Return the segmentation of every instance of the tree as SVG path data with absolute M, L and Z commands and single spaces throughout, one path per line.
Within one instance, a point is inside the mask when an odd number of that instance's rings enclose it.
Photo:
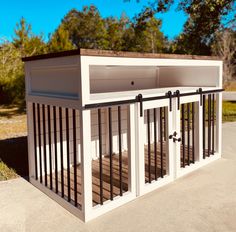
M 115 50 L 124 50 L 124 49 L 126 42 L 124 35 L 126 31 L 129 26 L 130 21 L 128 17 L 124 14 L 123 14 L 120 19 L 120 20 L 116 18 L 113 17 L 109 17 L 105 19 L 104 18 L 106 30 L 106 36 L 108 43 L 107 45 L 108 49 Z
M 69 38 L 69 31 L 65 29 L 63 25 L 60 25 L 59 27 L 51 37 L 48 44 L 49 50 L 51 52 L 57 52 L 61 51 L 70 50 L 74 49 L 75 47 L 72 43 Z
M 220 0 L 216 1 L 206 0 L 182 0 L 179 5 L 179 9 L 184 10 L 189 16 L 187 22 L 185 23 L 183 33 L 178 37 L 177 42 L 177 52 L 192 54 L 198 54 L 211 55 L 211 47 L 214 40 L 216 31 L 221 27 L 223 17 L 227 15 L 233 8 L 233 0 Z
M 150 16 L 150 10 L 151 9 L 147 8 L 141 13 L 135 17 L 135 20 L 133 25 L 135 33 L 134 42 L 135 50 L 139 52 L 150 52 L 154 53 L 161 52 L 165 50 L 165 43 L 166 39 L 163 34 L 160 30 L 161 24 L 161 20 L 155 18 L 154 14 Z
M 14 37 L 13 38 L 13 44 L 16 48 L 20 50 L 21 54 L 21 56 L 30 56 L 38 54 L 42 54 L 42 53 L 46 52 L 46 46 L 43 40 L 43 35 L 37 35 L 33 34 L 31 25 L 27 23 L 25 19 L 23 18 L 21 18 L 20 22 L 16 24 L 15 33 Z
M 74 44 L 79 48 L 84 48 L 103 49 L 107 49 L 108 45 L 106 34 L 106 30 L 104 21 L 101 17 L 98 10 L 95 6 L 92 5 L 88 7 L 84 7 L 82 11 L 80 12 L 75 9 L 73 9 L 66 15 L 62 21 L 62 23 L 65 27 L 65 29 L 69 31 L 69 37 L 73 44 Z
M 0 93 L 0 102 L 3 103 L 7 103 L 11 102 L 20 98 L 23 99 L 24 97 L 24 77 L 22 77 L 23 73 L 23 66 L 21 60 L 21 55 L 20 50 L 15 47 L 12 43 L 3 38 L 0 38 Z M 18 83 L 17 85 L 14 83 Z
M 178 53 L 194 54 L 198 54 L 211 55 L 211 47 L 215 37 L 215 32 L 226 22 L 223 20 L 226 16 L 235 11 L 236 7 L 236 1 L 234 0 L 179 0 L 177 10 L 183 10 L 188 16 L 187 22 L 185 23 L 183 32 L 177 37 L 172 46 L 173 52 Z M 148 9 L 149 9 L 143 17 L 149 17 L 153 15 L 158 12 L 164 12 L 168 10 L 174 1 L 172 0 L 151 0 L 148 5 Z M 235 15 L 233 20 L 235 23 L 236 17 Z
M 216 34 L 216 38 L 215 42 L 212 47 L 213 53 L 216 55 L 220 56 L 223 60 L 223 64 L 224 68 L 223 77 L 225 83 L 229 82 L 233 80 L 235 81 L 236 79 L 236 75 L 235 77 L 236 71 L 236 32 L 232 30 L 228 29 L 223 29 L 225 30 L 219 31 Z

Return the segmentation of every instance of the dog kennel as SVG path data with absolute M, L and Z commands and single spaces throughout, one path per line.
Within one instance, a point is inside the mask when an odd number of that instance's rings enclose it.
M 192 56 L 184 55 L 149 54 L 81 49 L 70 51 L 24 58 L 26 78 L 26 95 L 28 122 L 28 145 L 30 182 L 67 209 L 84 221 L 88 221 L 121 205 L 195 170 L 200 167 L 221 157 L 222 67 L 222 61 L 215 57 Z

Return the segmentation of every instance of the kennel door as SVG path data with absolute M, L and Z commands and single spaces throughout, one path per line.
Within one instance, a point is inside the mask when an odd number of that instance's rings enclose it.
M 138 183 L 137 185 L 138 189 L 138 195 L 141 195 L 154 189 L 172 180 L 173 178 L 173 172 L 172 168 L 173 164 L 173 143 L 170 143 L 168 138 L 169 134 L 173 133 L 172 128 L 172 109 L 170 112 L 169 103 L 169 99 L 162 99 L 160 100 L 144 101 L 142 107 L 137 111 L 138 125 L 137 145 L 138 147 L 137 171 Z
M 176 99 L 175 110 L 174 108 L 176 118 L 175 123 L 176 127 L 176 135 L 173 139 L 174 150 L 176 148 L 176 159 L 175 161 L 176 165 L 175 170 L 176 168 L 176 177 L 179 177 L 190 171 L 192 171 L 197 167 L 200 160 L 199 152 L 200 148 L 200 132 L 202 128 L 200 127 L 201 123 L 199 120 L 201 120 L 200 113 L 200 95 L 193 95 L 191 96 L 183 96 L 179 98 L 181 99 Z

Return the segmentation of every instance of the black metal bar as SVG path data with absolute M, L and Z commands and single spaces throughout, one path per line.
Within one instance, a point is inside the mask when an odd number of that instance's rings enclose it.
M 121 106 L 118 106 L 118 132 L 119 148 L 119 170 L 120 192 L 120 196 L 124 195 L 123 194 L 123 183 L 122 168 L 123 168 L 122 165 L 122 147 L 121 132 Z
M 45 186 L 47 186 L 47 159 L 46 144 L 46 132 L 45 117 L 45 106 L 43 103 L 42 108 L 43 118 L 42 122 L 43 126 L 43 145 L 44 161 L 44 172 Z
M 208 157 L 210 156 L 211 146 L 211 94 L 209 94 L 208 97 Z
M 110 200 L 113 200 L 113 156 L 112 158 L 113 154 L 113 143 L 112 139 L 113 141 L 112 128 L 112 111 L 111 107 L 108 108 L 109 114 L 109 147 L 110 163 Z
M 203 159 L 205 159 L 205 118 L 206 110 L 205 99 L 205 95 L 203 95 L 203 104 L 202 108 L 203 112 L 203 118 L 202 116 L 203 120 Z
M 163 123 L 164 131 L 164 141 L 166 141 L 166 107 L 164 107 L 164 125 Z
M 35 103 L 32 104 L 33 114 L 33 128 L 34 144 L 34 149 L 35 165 L 35 179 L 38 180 L 38 165 L 37 161 L 38 163 L 37 158 L 37 144 L 36 129 L 36 118 L 35 107 Z
M 147 113 L 147 125 L 148 141 L 148 180 L 150 184 L 151 182 L 151 149 L 150 134 L 150 111 L 148 108 Z
M 180 94 L 180 97 L 189 96 L 195 95 L 199 95 L 200 93 L 200 96 L 202 92 L 202 94 L 215 93 L 224 91 L 224 89 L 217 89 L 215 90 L 208 90 L 200 92 L 196 92 L 184 93 Z M 145 102 L 145 99 L 144 100 Z
M 156 108 L 153 109 L 154 125 L 154 157 L 155 167 L 154 165 L 155 169 L 155 180 L 157 180 L 157 133 L 156 118 Z
M 200 94 L 200 106 L 202 106 L 202 95 L 203 97 L 202 92 L 202 88 L 198 88 L 200 89 L 196 91 Z
M 47 111 L 48 115 L 47 113 L 48 127 L 48 138 L 49 154 L 49 161 L 50 177 L 50 189 L 54 188 L 53 187 L 52 174 L 52 156 L 51 141 L 51 120 L 50 107 L 51 106 L 47 105 Z
M 215 136 L 215 130 L 214 132 L 215 128 L 214 130 L 215 122 L 215 94 L 212 94 L 212 153 L 214 156 L 214 151 L 215 147 L 214 149 L 215 144 L 214 142 Z
M 190 103 L 187 103 L 187 147 L 188 161 L 188 165 L 190 165 Z
M 195 136 L 195 127 L 194 129 L 195 125 L 195 104 L 196 103 L 192 102 L 192 162 L 195 163 L 195 140 L 194 142 Z
M 38 128 L 38 137 L 39 153 L 39 160 L 40 176 L 40 183 L 42 183 L 42 152 L 41 148 L 42 150 L 41 143 L 41 126 L 40 111 L 40 104 L 37 104 L 37 114 L 38 118 L 37 116 Z
M 76 143 L 77 145 L 76 138 L 76 111 L 77 110 L 73 109 L 72 114 L 73 131 L 73 154 L 74 158 L 73 156 L 74 162 L 74 204 L 76 208 L 78 204 L 77 199 L 77 147 Z
M 139 100 L 137 96 L 136 98 L 132 99 L 125 100 L 119 101 L 108 102 L 104 102 L 92 104 L 87 104 L 82 108 L 85 109 L 98 108 L 115 106 L 119 105 L 130 104 L 134 103 L 139 102 Z M 143 102 L 146 101 L 158 100 L 176 97 L 174 94 L 169 96 L 168 92 L 167 94 L 166 94 L 162 96 L 151 97 L 143 98 L 142 96 L 142 100 Z M 194 95 L 198 95 L 200 94 L 198 90 L 197 92 L 183 93 L 180 94 L 179 97 L 190 96 Z M 213 90 L 203 91 L 200 93 L 204 94 L 211 93 L 215 93 L 224 91 L 224 89 L 215 89 L 217 90 Z M 171 93 L 170 90 L 169 92 Z
M 69 143 L 70 145 L 69 130 L 69 112 L 68 108 L 65 109 L 66 115 L 66 140 L 67 156 L 67 179 L 68 195 L 68 202 L 72 201 L 71 200 L 71 195 L 70 178 L 70 150 Z
M 144 116 L 143 115 L 143 98 L 142 94 L 139 94 L 137 97 L 137 99 L 140 104 L 140 117 Z
M 171 91 L 168 91 L 166 95 L 167 97 L 168 95 L 169 101 L 169 111 L 172 111 L 172 98 L 173 96 L 174 98 L 174 94 L 172 97 L 172 93 Z
M 178 90 L 176 90 L 175 94 L 177 98 L 177 108 L 179 111 L 180 107 L 180 91 Z
M 183 167 L 185 167 L 185 106 L 183 103 L 181 106 L 181 110 L 182 118 L 181 116 L 182 124 L 182 149 L 183 159 L 182 157 L 183 161 Z
M 59 128 L 60 132 L 60 155 L 61 161 L 60 159 L 61 163 L 61 195 L 64 199 L 64 169 L 63 154 L 63 132 L 62 117 L 62 109 L 63 108 L 59 107 L 59 124 L 60 130 Z
M 160 170 L 161 168 L 160 173 L 162 179 L 163 177 L 163 120 L 162 115 L 163 109 L 164 108 L 160 107 L 160 160 L 161 158 L 160 163 L 161 165 Z
M 57 156 L 57 123 L 56 112 L 56 108 L 57 107 L 53 106 L 53 116 L 54 132 L 54 147 L 55 163 L 55 188 L 57 194 L 58 192 L 58 171 Z
M 102 153 L 102 128 L 101 124 L 102 126 L 101 117 L 101 110 L 99 107 L 98 112 L 98 128 L 99 144 L 99 173 L 100 177 L 99 175 L 100 183 L 100 204 L 103 205 L 103 167 L 102 158 L 103 160 Z

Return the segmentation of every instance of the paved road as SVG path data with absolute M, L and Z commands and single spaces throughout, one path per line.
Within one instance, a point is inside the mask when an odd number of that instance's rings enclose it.
M 228 101 L 236 101 L 236 92 L 229 92 L 225 91 L 224 93 L 223 91 L 223 100 Z
M 186 232 L 236 232 L 236 145 L 235 141 L 236 129 L 236 123 L 225 123 L 223 126 L 223 158 L 212 163 L 166 186 L 129 203 L 86 224 L 83 223 L 26 181 L 22 179 L 18 179 L 6 182 L 0 182 L 0 231 L 3 232 L 65 232 L 127 232 Z

